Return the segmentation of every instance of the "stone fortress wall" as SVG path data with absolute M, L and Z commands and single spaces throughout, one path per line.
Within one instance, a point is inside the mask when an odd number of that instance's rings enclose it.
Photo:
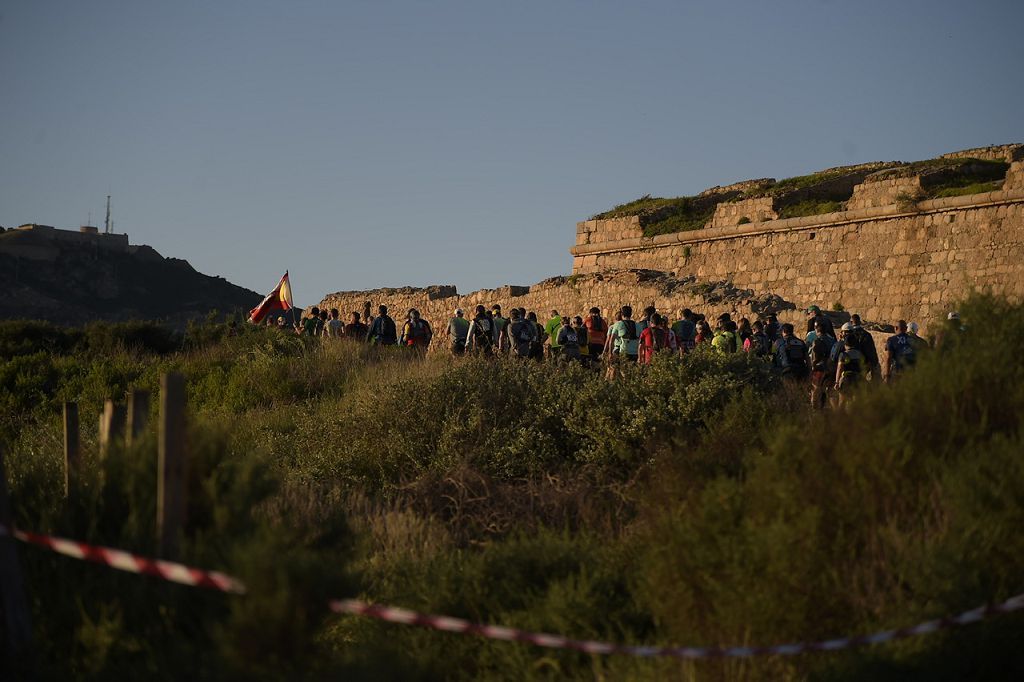
M 646 237 L 638 216 L 578 223 L 572 276 L 552 278 L 531 287 L 510 286 L 459 296 L 452 286 L 331 293 L 320 304 L 347 313 L 384 303 L 400 318 L 413 306 L 437 326 L 461 306 L 469 317 L 475 304 L 527 307 L 544 320 L 552 309 L 579 315 L 594 305 L 608 316 L 626 302 L 639 309 L 652 304 L 664 312 L 689 307 L 709 315 L 727 311 L 743 316 L 778 311 L 782 320 L 802 318 L 799 310 L 816 303 L 826 310 L 838 305 L 873 322 L 891 323 L 899 318 L 918 321 L 927 329 L 929 321 L 942 317 L 955 302 L 975 290 L 988 290 L 1016 301 L 1024 300 L 1024 145 L 1007 145 L 950 153 L 940 158 L 1001 160 L 1011 164 L 998 191 L 918 201 L 926 177 L 901 171 L 900 164 L 868 164 L 850 169 L 833 182 L 848 183 L 851 193 L 843 211 L 781 220 L 771 198 L 761 197 L 719 203 L 704 229 Z M 766 181 L 752 181 L 707 191 L 720 192 Z

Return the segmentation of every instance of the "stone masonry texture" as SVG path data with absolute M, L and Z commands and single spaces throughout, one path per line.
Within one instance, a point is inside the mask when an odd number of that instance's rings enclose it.
M 865 320 L 890 324 L 900 318 L 919 322 L 925 331 L 972 291 L 987 291 L 1017 302 L 1024 300 L 1024 164 L 1021 144 L 954 153 L 975 158 L 990 156 L 1012 162 L 1000 191 L 915 202 L 911 200 L 920 188 L 919 177 L 867 178 L 855 188 L 844 212 L 777 220 L 769 203 L 748 201 L 718 206 L 714 219 L 704 229 L 645 238 L 637 217 L 577 223 L 572 276 L 551 278 L 531 287 L 506 287 L 458 295 L 453 286 L 330 293 L 320 304 L 347 313 L 384 303 L 399 320 L 414 306 L 440 331 L 457 306 L 470 318 L 477 304 L 525 307 L 544 321 L 554 309 L 563 314 L 582 314 L 595 305 L 609 318 L 624 303 L 639 311 L 649 304 L 674 314 L 684 306 L 711 316 L 724 312 L 751 317 L 777 311 L 781 320 L 798 321 L 809 304 L 860 313 Z M 736 224 L 745 216 L 752 222 Z

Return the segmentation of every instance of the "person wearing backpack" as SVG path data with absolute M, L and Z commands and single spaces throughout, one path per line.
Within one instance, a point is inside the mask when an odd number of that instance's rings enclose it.
M 855 348 L 863 355 L 864 363 L 862 374 L 865 378 L 870 371 L 872 381 L 878 381 L 880 369 L 879 359 L 874 340 L 870 332 L 863 327 L 860 315 L 852 314 L 850 323 L 852 330 L 847 341 L 847 345 Z
M 398 341 L 397 330 L 394 320 L 388 314 L 388 309 L 386 305 L 380 305 L 378 308 L 378 315 L 373 321 L 367 333 L 367 342 L 382 345 L 396 345 Z
M 401 339 L 401 344 L 408 347 L 416 349 L 425 350 L 429 347 L 433 333 L 431 328 L 428 322 L 420 317 L 420 312 L 416 309 L 410 309 L 407 321 L 403 328 Z
M 741 346 L 738 340 L 738 336 L 735 331 L 737 325 L 729 319 L 724 319 L 720 318 L 715 334 L 711 342 L 712 346 L 720 352 L 728 354 L 737 352 Z
M 491 356 L 493 351 L 494 338 L 493 333 L 493 322 L 483 305 L 476 306 L 476 314 L 474 318 L 471 322 L 467 338 L 467 350 L 470 351 L 474 350 L 482 353 L 486 356 Z
M 549 357 L 556 360 L 561 352 L 561 346 L 558 340 L 558 335 L 560 330 L 563 325 L 563 319 L 557 310 L 551 310 L 551 316 L 544 326 Z
M 780 335 L 780 327 L 776 316 L 774 313 L 767 315 L 764 327 L 764 332 L 768 339 L 771 346 L 774 346 Z
M 755 356 L 762 359 L 768 355 L 771 344 L 767 335 L 764 331 L 764 325 L 760 320 L 756 320 L 752 325 L 752 333 L 744 342 L 744 351 Z
M 832 351 L 832 346 L 837 342 L 834 338 L 826 333 L 823 324 L 816 323 L 814 336 L 810 344 L 811 393 L 810 397 L 812 408 L 820 409 L 826 407 L 828 400 L 828 389 L 830 382 L 830 359 Z
M 562 319 L 563 323 L 557 334 L 558 345 L 561 349 L 559 356 L 567 361 L 581 361 L 580 342 L 580 338 L 575 327 L 573 326 L 571 317 L 565 316 Z
M 512 357 L 527 359 L 531 357 L 532 346 L 537 337 L 537 326 L 534 322 L 523 318 L 519 309 L 513 309 L 510 313 L 510 321 L 508 327 L 508 335 Z
M 454 312 L 454 316 L 450 320 L 446 330 L 450 341 L 452 354 L 457 356 L 464 354 L 466 347 L 470 325 L 469 321 L 465 319 L 463 309 L 457 308 Z
M 917 351 L 919 347 L 908 333 L 908 326 L 906 320 L 899 320 L 897 324 L 897 333 L 887 339 L 885 346 L 886 356 L 884 381 L 890 382 L 915 364 L 917 359 Z
M 502 316 L 502 310 L 500 304 L 494 304 L 491 309 L 493 326 L 493 334 L 495 351 L 506 352 L 509 350 L 507 343 L 506 327 L 510 320 Z
M 850 400 L 851 391 L 860 383 L 866 365 L 863 353 L 851 342 L 851 338 L 855 331 L 854 325 L 848 322 L 842 326 L 841 333 L 843 345 L 836 355 L 835 389 L 839 395 L 839 406 L 841 407 Z
M 638 341 L 638 362 L 643 365 L 649 365 L 655 354 L 660 351 L 670 349 L 668 330 L 663 327 L 663 318 L 655 312 L 651 318 L 647 327 L 641 332 Z
M 676 322 L 672 325 L 672 330 L 675 334 L 680 351 L 686 353 L 694 349 L 697 330 L 693 312 L 687 308 L 680 311 L 681 319 Z
M 604 349 L 609 327 L 607 321 L 602 318 L 600 314 L 600 309 L 593 306 L 584 322 L 587 331 L 589 356 L 592 362 L 598 361 Z
M 526 314 L 526 321 L 534 325 L 535 331 L 535 335 L 533 340 L 530 345 L 530 352 L 529 357 L 541 363 L 544 359 L 544 348 L 545 334 L 544 327 L 538 322 L 536 312 L 531 311 Z
M 781 369 L 783 376 L 793 380 L 803 381 L 807 379 L 809 373 L 808 368 L 808 353 L 806 343 L 794 335 L 794 326 L 788 322 L 781 326 L 781 337 L 776 341 L 775 352 L 776 365 Z
M 609 333 L 609 345 L 613 346 L 613 350 L 622 360 L 635 363 L 638 359 L 639 341 L 639 336 L 636 322 L 632 320 L 632 307 L 624 304 L 621 309 L 622 320 L 616 322 L 612 327 Z

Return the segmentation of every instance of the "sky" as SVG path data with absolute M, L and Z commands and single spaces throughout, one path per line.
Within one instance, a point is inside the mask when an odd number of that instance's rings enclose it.
M 203 271 L 266 294 L 289 269 L 297 304 L 314 304 L 329 292 L 390 286 L 456 285 L 461 293 L 570 273 L 576 222 L 642 195 L 679 196 L 749 178 L 794 176 L 833 166 L 879 160 L 917 160 L 964 148 L 1024 141 L 1023 41 L 1024 1 L 933 1 L 629 2 L 550 0 L 435 2 L 312 0 L 123 1 L 1 0 L 0 5 L 0 226 L 33 222 L 74 229 L 88 221 L 103 226 L 105 197 L 112 194 L 114 230 Z

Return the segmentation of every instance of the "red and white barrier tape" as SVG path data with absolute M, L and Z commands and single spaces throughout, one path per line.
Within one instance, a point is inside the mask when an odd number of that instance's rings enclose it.
M 882 643 L 935 632 L 980 621 L 991 616 L 1024 609 L 1024 594 L 1019 594 L 997 604 L 978 607 L 957 615 L 923 622 L 911 627 L 877 632 L 872 634 L 821 641 L 764 646 L 704 647 L 622 645 L 590 640 L 574 640 L 560 635 L 530 632 L 502 626 L 478 624 L 459 618 L 424 614 L 401 608 L 372 604 L 357 600 L 335 600 L 330 602 L 331 610 L 390 622 L 464 634 L 470 634 L 496 640 L 517 641 L 549 648 L 575 650 L 591 654 L 621 654 L 639 657 L 668 657 L 684 659 L 717 658 L 742 658 L 767 655 L 793 655 L 810 652 L 829 651 Z M 182 564 L 143 557 L 120 550 L 8 528 L 0 524 L 0 536 L 11 536 L 23 542 L 34 544 L 73 558 L 95 562 L 118 570 L 147 575 L 194 587 L 203 587 L 236 594 L 244 594 L 246 590 L 240 581 L 223 573 L 192 568 Z
M 993 615 L 1024 609 L 1024 593 L 997 604 L 979 607 L 954 616 L 924 622 L 912 627 L 878 632 L 873 634 L 815 642 L 785 644 L 760 647 L 669 647 L 622 645 L 596 641 L 574 640 L 558 635 L 530 632 L 506 627 L 479 624 L 457 618 L 423 614 L 400 608 L 371 604 L 356 600 L 337 600 L 330 603 L 332 611 L 374 618 L 388 622 L 419 626 L 432 629 L 480 636 L 491 639 L 523 642 L 549 648 L 575 650 L 591 654 L 622 654 L 640 657 L 668 657 L 684 659 L 719 658 L 743 658 L 767 655 L 794 655 L 807 652 L 830 651 L 875 644 L 926 634 L 979 621 Z
M 0 524 L 0 536 L 12 535 L 18 540 L 43 547 L 52 551 L 74 558 L 93 562 L 124 571 L 152 576 L 165 580 L 195 587 L 203 587 L 230 593 L 241 594 L 245 593 L 245 586 L 235 578 L 219 572 L 202 570 L 178 563 L 144 557 L 116 549 L 92 545 L 67 539 L 23 531 L 16 528 L 12 532 L 6 527 Z

